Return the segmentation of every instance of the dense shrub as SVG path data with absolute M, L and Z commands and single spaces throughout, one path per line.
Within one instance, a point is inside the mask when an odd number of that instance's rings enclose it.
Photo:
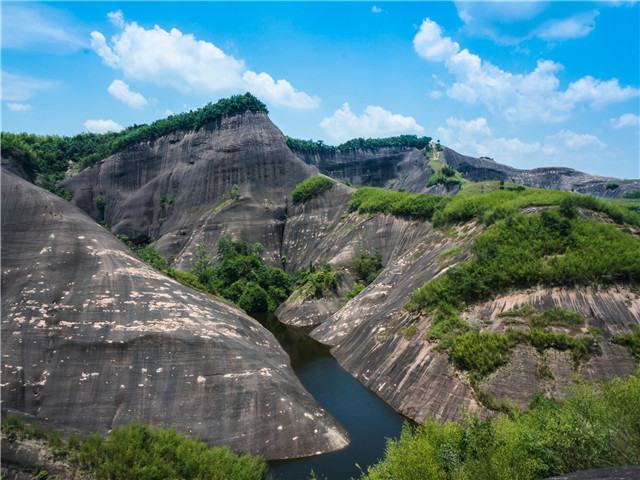
M 264 477 L 268 465 L 260 457 L 238 456 L 225 447 L 208 448 L 202 441 L 186 437 L 176 432 L 174 428 L 167 429 L 161 428 L 156 429 L 137 421 L 115 428 L 106 440 L 99 434 L 81 437 L 74 431 L 65 442 L 55 430 L 44 428 L 39 422 L 27 425 L 22 417 L 3 417 L 2 430 L 4 434 L 13 434 L 20 438 L 34 438 L 43 440 L 57 459 L 67 459 L 72 466 L 82 472 L 94 475 L 97 480 L 106 480 L 115 479 L 122 480 L 215 479 L 259 480 Z
M 340 269 L 336 267 L 332 267 L 329 263 L 325 263 L 319 271 L 311 262 L 308 267 L 302 267 L 294 273 L 294 281 L 298 291 L 297 295 L 313 295 L 317 297 L 323 297 L 335 292 L 341 280 L 340 275 Z
M 557 403 L 537 394 L 529 410 L 511 417 L 503 416 L 481 420 L 476 417 L 469 417 L 461 423 L 443 422 L 428 417 L 423 425 L 412 427 L 405 425 L 399 439 L 388 440 L 384 458 L 362 475 L 361 479 L 378 480 L 394 478 L 408 480 L 454 479 L 503 480 L 519 479 L 533 480 L 575 471 L 640 463 L 640 374 L 635 374 L 626 381 L 619 379 L 605 382 L 598 386 L 585 385 L 575 390 L 565 402 Z
M 636 326 L 631 326 L 631 333 L 615 336 L 610 340 L 614 343 L 625 346 L 629 352 L 637 358 L 640 359 L 640 327 Z
M 392 191 L 371 187 L 362 187 L 355 192 L 352 197 L 348 208 L 350 212 L 358 211 L 359 213 L 366 214 L 388 213 L 398 216 L 417 217 L 426 219 L 430 219 L 433 215 L 436 208 L 440 203 L 446 203 L 449 198 L 438 195 L 422 194 L 414 194 L 406 192 Z
M 377 276 L 383 271 L 382 258 L 382 253 L 375 249 L 373 253 L 366 251 L 362 252 L 359 258 L 356 259 L 354 263 L 356 280 L 360 281 L 367 285 L 374 281 Z
M 334 184 L 332 180 L 326 177 L 321 176 L 317 176 L 305 180 L 294 189 L 291 195 L 294 203 L 304 203 L 322 194 L 333 187 Z

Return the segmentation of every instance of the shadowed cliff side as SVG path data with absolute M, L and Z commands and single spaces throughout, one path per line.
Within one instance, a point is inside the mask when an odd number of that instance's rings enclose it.
M 313 400 L 295 377 L 286 355 L 271 333 L 238 309 L 180 285 L 137 259 L 123 244 L 70 203 L 3 170 L 2 175 L 2 409 L 22 412 L 63 427 L 106 433 L 109 429 L 134 419 L 175 426 L 181 432 L 199 436 L 209 444 L 230 446 L 235 452 L 259 454 L 270 460 L 311 455 L 343 448 L 349 441 L 342 426 Z
M 218 237 L 225 236 L 262 243 L 265 248 L 264 257 L 271 265 L 279 265 L 287 196 L 298 183 L 312 175 L 316 170 L 298 159 L 288 148 L 283 135 L 264 113 L 245 113 L 220 119 L 205 125 L 198 130 L 177 131 L 153 141 L 132 145 L 60 184 L 72 188 L 74 203 L 97 221 L 103 221 L 116 233 L 124 234 L 139 242 L 158 240 L 155 246 L 167 259 L 175 257 L 173 266 L 186 270 L 192 266 L 194 246 L 204 241 L 213 254 Z M 234 195 L 234 185 L 239 187 Z

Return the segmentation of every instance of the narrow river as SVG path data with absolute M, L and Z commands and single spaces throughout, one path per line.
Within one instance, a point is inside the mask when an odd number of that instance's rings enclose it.
M 274 314 L 254 314 L 255 318 L 273 333 L 290 357 L 293 369 L 303 385 L 320 404 L 340 421 L 349 433 L 351 442 L 349 446 L 337 452 L 297 460 L 270 462 L 269 473 L 274 480 L 306 480 L 312 469 L 318 478 L 324 477 L 328 480 L 346 480 L 359 477 L 362 470 L 375 463 L 383 456 L 386 438 L 398 438 L 405 419 L 374 394 L 361 385 L 352 375 L 345 371 L 330 354 L 329 348 L 308 337 L 309 330 L 297 329 L 283 325 Z

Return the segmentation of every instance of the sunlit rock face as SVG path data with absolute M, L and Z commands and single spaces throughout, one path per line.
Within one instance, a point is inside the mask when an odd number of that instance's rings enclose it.
M 237 308 L 184 287 L 140 261 L 113 236 L 75 206 L 3 170 L 2 179 L 2 410 L 22 412 L 63 427 L 103 433 L 134 418 L 175 427 L 181 432 L 197 435 L 209 444 L 230 446 L 235 452 L 259 454 L 270 459 L 306 456 L 338 449 L 348 444 L 347 433 L 333 417 L 316 403 L 295 377 L 287 356 L 271 333 Z

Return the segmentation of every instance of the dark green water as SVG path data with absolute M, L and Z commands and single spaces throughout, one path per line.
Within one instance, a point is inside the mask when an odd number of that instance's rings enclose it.
M 295 460 L 270 462 L 269 473 L 274 480 L 306 480 L 312 469 L 318 478 L 324 477 L 330 480 L 346 480 L 359 477 L 361 472 L 357 465 L 361 467 L 363 471 L 383 456 L 386 439 L 398 437 L 405 419 L 374 394 L 365 388 L 338 364 L 329 352 L 329 348 L 308 337 L 309 330 L 305 330 L 288 327 L 279 322 L 274 314 L 254 314 L 255 318 L 272 331 L 290 357 L 293 369 L 303 385 L 322 406 L 339 420 L 349 433 L 351 442 L 349 446 L 339 451 L 323 455 Z

